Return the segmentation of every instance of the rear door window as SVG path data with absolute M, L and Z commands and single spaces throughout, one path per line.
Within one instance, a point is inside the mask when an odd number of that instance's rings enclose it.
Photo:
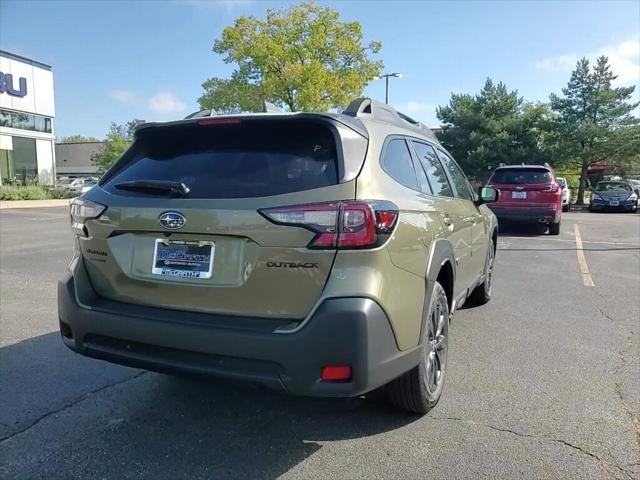
M 153 194 L 147 191 L 126 191 L 116 188 L 118 183 L 136 181 L 160 181 L 183 182 L 190 190 L 189 198 L 241 198 L 269 196 L 320 188 L 338 184 L 338 175 L 336 138 L 328 126 L 319 122 L 299 120 L 243 120 L 209 126 L 192 123 L 173 126 L 144 128 L 139 131 L 135 142 L 101 184 L 106 190 L 119 195 L 142 196 Z
M 438 150 L 438 156 L 447 170 L 453 183 L 458 196 L 463 199 L 473 201 L 474 197 L 470 186 L 466 177 L 458 165 L 451 157 L 442 150 Z
M 489 181 L 491 184 L 543 184 L 552 182 L 552 176 L 549 170 L 542 168 L 502 168 L 495 171 Z
M 398 182 L 403 185 L 414 190 L 419 190 L 415 171 L 411 155 L 405 140 L 400 138 L 390 139 L 384 150 L 382 162 L 383 169 L 393 178 Z
M 446 174 L 436 155 L 435 151 L 431 146 L 421 142 L 411 141 L 419 158 L 421 166 L 424 170 L 429 182 L 433 195 L 450 197 L 454 197 L 454 194 Z

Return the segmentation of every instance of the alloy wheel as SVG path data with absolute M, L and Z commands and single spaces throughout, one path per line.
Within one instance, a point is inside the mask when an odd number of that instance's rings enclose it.
M 425 340 L 425 372 L 424 381 L 428 394 L 436 398 L 444 380 L 447 360 L 448 338 L 448 308 L 445 296 L 440 296 L 436 301 L 427 322 L 427 336 Z

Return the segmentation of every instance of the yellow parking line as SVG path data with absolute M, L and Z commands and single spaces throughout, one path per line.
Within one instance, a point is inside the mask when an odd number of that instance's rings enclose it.
M 583 250 L 582 241 L 578 224 L 574 224 L 575 238 L 577 248 L 576 252 L 577 254 L 577 258 L 580 268 L 584 285 L 588 287 L 594 287 L 594 283 L 590 273 L 588 267 L 585 256 Z

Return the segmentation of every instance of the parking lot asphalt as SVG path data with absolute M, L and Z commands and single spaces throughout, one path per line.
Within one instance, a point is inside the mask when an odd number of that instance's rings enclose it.
M 493 299 L 487 306 L 459 310 L 451 326 L 448 379 L 441 402 L 425 417 L 396 413 L 378 393 L 351 400 L 328 400 L 290 397 L 252 386 L 227 382 L 184 379 L 122 367 L 75 355 L 63 346 L 57 329 L 56 282 L 64 273 L 73 249 L 66 208 L 2 210 L 0 218 L 0 477 L 10 479 L 131 478 L 307 478 L 311 479 L 378 478 L 640 478 L 640 215 L 565 213 L 560 237 L 549 237 L 536 228 L 501 229 Z M 581 253 L 594 286 L 587 286 L 579 260 Z M 581 238 L 583 250 L 576 250 L 576 234 Z

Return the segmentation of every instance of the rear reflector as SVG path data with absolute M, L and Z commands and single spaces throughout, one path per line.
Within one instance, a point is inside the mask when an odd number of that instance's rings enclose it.
M 352 374 L 352 370 L 351 366 L 347 365 L 339 365 L 335 366 L 327 366 L 323 367 L 321 375 L 321 380 L 327 382 L 346 382 L 351 380 Z
M 341 248 L 339 249 L 372 248 L 382 245 L 393 231 L 397 222 L 398 214 L 397 207 L 389 202 L 375 201 L 345 201 L 339 202 L 312 204 L 263 209 L 258 211 L 269 220 L 276 224 L 298 226 L 307 229 L 317 234 L 307 247 L 319 249 Z

